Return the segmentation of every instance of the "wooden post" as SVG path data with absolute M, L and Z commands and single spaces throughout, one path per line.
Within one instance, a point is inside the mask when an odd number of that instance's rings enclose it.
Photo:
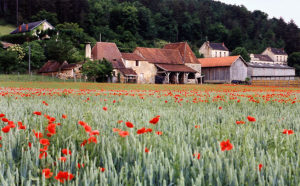
M 175 84 L 179 84 L 179 78 L 178 80 L 179 76 L 179 73 L 177 71 L 176 74 Z

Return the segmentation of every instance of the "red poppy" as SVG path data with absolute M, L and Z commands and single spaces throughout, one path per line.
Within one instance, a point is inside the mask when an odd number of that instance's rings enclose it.
M 146 130 L 144 126 L 143 128 L 142 128 L 138 130 L 137 129 L 137 134 L 142 134 L 146 132 Z
M 45 169 L 44 170 L 43 168 L 42 173 L 45 177 L 47 179 L 51 178 L 53 176 L 53 172 L 52 174 L 51 169 L 47 168 Z
M 44 146 L 41 150 L 40 148 L 40 152 L 46 152 L 48 150 L 48 146 Z
M 62 118 L 65 119 L 68 117 L 64 114 L 62 114 Z
M 107 111 L 107 107 L 103 107 L 103 110 L 106 111 Z
M 247 119 L 251 122 L 255 122 L 256 120 L 254 117 L 250 116 L 248 116 Z
M 47 126 L 47 130 L 52 134 L 56 134 L 56 124 L 50 124 Z
M 89 140 L 84 140 L 81 144 L 80 146 L 82 147 L 85 146 L 88 141 Z
M 153 130 L 151 128 L 147 128 L 145 132 L 147 132 L 151 133 Z
M 82 164 L 78 163 L 77 166 L 79 169 L 84 167 L 84 164 Z
M 70 154 L 68 155 L 71 155 L 71 150 L 66 149 L 62 149 L 62 154 L 66 155 Z
M 227 150 L 228 151 L 232 149 L 233 147 L 233 146 L 230 142 L 229 140 L 225 141 L 222 141 L 220 144 L 222 152 L 223 151 Z
M 150 120 L 149 123 L 154 124 L 154 125 L 158 123 L 160 116 L 159 115 L 155 117 Z
M 118 120 L 117 123 L 119 124 L 123 122 L 123 120 Z
M 127 131 L 119 131 L 119 135 L 122 137 L 124 137 L 129 136 L 129 132 Z
M 259 170 L 260 172 L 263 166 L 262 164 L 259 164 Z
M 34 132 L 34 133 L 36 137 L 37 139 L 38 137 L 38 139 L 43 137 L 43 134 L 39 132 Z
M 156 134 L 158 135 L 162 135 L 164 133 L 160 131 L 157 131 Z
M 8 122 L 9 120 L 6 118 L 2 118 L 3 123 L 4 122 Z
M 222 110 L 222 107 L 219 107 L 219 110 Z
M 201 156 L 201 154 L 199 153 L 194 153 L 193 156 L 197 158 L 199 160 Z
M 145 152 L 148 153 L 149 151 L 149 150 L 146 146 L 145 148 Z
M 42 159 L 44 156 L 46 159 L 47 155 L 47 152 L 42 152 L 41 154 L 40 152 L 39 159 Z
M 87 123 L 83 121 L 79 121 L 78 124 L 82 126 L 88 125 L 87 124 Z
M 6 114 L 0 113 L 0 118 L 4 117 L 5 115 Z
M 90 132 L 90 136 L 97 135 L 99 135 L 101 133 L 97 130 L 93 130 L 95 131 Z
M 58 159 L 62 162 L 66 162 L 67 158 L 65 157 L 61 157 Z
M 59 171 L 59 173 L 54 178 L 62 183 L 64 183 L 64 181 L 72 180 L 74 177 L 74 175 L 70 173 L 66 172 Z
M 9 132 L 11 127 L 10 126 L 6 126 L 2 128 L 2 132 L 7 133 Z
M 130 122 L 129 121 L 125 123 L 128 128 L 133 128 L 135 126 Z
M 42 113 L 38 111 L 34 111 L 36 112 L 33 112 L 33 114 L 38 115 L 42 115 Z
M 288 134 L 289 135 L 294 134 L 294 131 L 292 130 L 284 129 L 282 133 L 284 134 Z
M 45 145 L 43 146 L 47 146 L 51 144 L 50 143 L 48 139 L 40 139 L 40 144 Z
M 245 124 L 245 122 L 243 121 L 236 121 L 237 126 L 238 125 L 241 124 Z
M 86 132 L 91 132 L 92 130 L 92 128 L 90 126 L 86 125 L 85 124 L 84 128 Z
M 30 142 L 28 142 L 29 149 L 30 148 L 32 147 L 32 143 Z
M 200 125 L 195 125 L 195 128 L 200 128 Z
M 117 132 L 122 131 L 118 128 L 113 128 L 113 132 Z
M 93 142 L 93 143 L 97 144 L 97 138 L 93 136 L 89 138 L 88 141 L 89 144 Z
M 0 135 L 0 140 L 2 140 L 2 137 Z
M 105 168 L 101 167 L 99 168 L 101 172 L 104 172 L 105 170 Z

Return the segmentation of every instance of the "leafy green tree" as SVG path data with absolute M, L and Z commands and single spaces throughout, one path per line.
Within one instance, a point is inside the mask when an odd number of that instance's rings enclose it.
M 112 71 L 113 70 L 112 65 L 110 62 L 105 59 L 102 60 L 94 61 L 92 61 L 88 60 L 87 62 L 83 64 L 82 73 L 87 76 L 90 80 L 95 81 L 100 81 L 102 82 L 107 80 L 107 78 L 111 77 Z
M 225 42 L 227 39 L 228 35 L 228 31 L 223 24 L 219 23 L 218 23 L 211 25 L 208 30 L 208 38 L 210 41 L 221 42 Z
M 295 52 L 291 54 L 288 58 L 288 65 L 295 68 L 296 70 L 296 75 L 299 76 L 300 74 L 300 52 Z
M 22 66 L 20 59 L 19 61 L 18 56 L 19 55 L 17 51 L 13 51 L 5 50 L 1 48 L 0 49 L 0 72 L 3 73 L 8 74 L 14 72 L 21 72 L 20 68 L 23 68 L 23 64 Z
M 235 56 L 239 55 L 242 56 L 243 59 L 247 62 L 249 62 L 251 58 L 250 57 L 246 49 L 242 47 L 238 47 L 236 48 L 231 52 L 231 56 Z
M 29 45 L 30 47 L 30 51 L 31 51 L 30 55 L 31 63 L 31 69 L 33 69 L 33 70 L 41 68 L 45 62 L 46 58 L 44 49 L 41 41 L 34 41 L 29 43 L 27 42 L 22 45 L 22 47 L 25 52 L 25 56 L 23 60 L 26 61 L 28 61 L 29 57 Z
M 57 14 L 55 13 L 49 12 L 43 9 L 44 10 L 39 11 L 36 15 L 32 16 L 30 19 L 32 22 L 36 21 L 47 20 L 50 24 L 54 26 L 58 24 L 59 22 L 57 18 Z

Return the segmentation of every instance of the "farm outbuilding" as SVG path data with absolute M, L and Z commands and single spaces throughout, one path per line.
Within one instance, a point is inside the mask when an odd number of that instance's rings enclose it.
M 209 58 L 200 58 L 198 59 L 201 64 L 202 68 L 202 73 L 204 76 L 204 82 L 207 83 L 230 83 L 233 81 L 244 81 L 247 77 L 247 65 L 243 58 L 239 56 L 227 56 L 229 57 Z
M 264 79 L 268 80 L 285 79 L 289 80 L 290 79 L 295 77 L 295 68 L 280 64 L 272 64 L 252 63 L 248 63 L 248 77 L 251 77 L 251 79 Z

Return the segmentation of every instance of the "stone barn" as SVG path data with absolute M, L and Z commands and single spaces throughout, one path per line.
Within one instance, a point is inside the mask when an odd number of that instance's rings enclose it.
M 247 64 L 242 57 L 238 56 L 227 56 L 229 57 L 209 58 L 200 58 L 198 59 L 202 66 L 202 73 L 204 76 L 204 82 L 207 83 L 230 83 L 233 81 L 244 81 L 247 77 Z
M 271 64 L 253 63 L 248 63 L 248 77 L 251 77 L 252 80 L 275 80 L 279 79 L 286 80 L 293 79 L 295 76 L 295 68 L 280 64 Z

